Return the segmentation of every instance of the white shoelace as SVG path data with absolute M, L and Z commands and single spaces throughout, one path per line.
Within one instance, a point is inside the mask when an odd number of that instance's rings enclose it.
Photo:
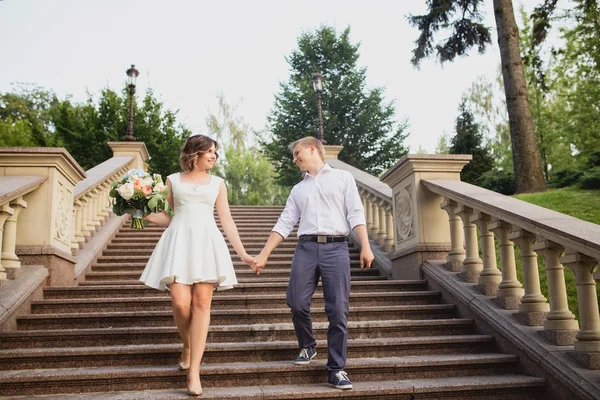
M 304 347 L 301 351 L 299 356 L 306 359 L 309 359 L 308 350 L 305 348 Z
M 335 374 L 339 381 L 346 380 L 344 381 L 349 381 L 349 378 L 346 372 L 344 371 L 340 371 Z

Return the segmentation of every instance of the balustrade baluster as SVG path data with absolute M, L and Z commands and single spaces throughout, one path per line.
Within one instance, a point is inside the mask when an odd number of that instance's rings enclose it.
M 2 242 L 2 255 L 1 253 L 2 264 L 6 270 L 8 279 L 16 279 L 19 275 L 21 271 L 21 262 L 15 251 L 18 222 L 18 216 L 23 209 L 27 207 L 27 204 L 21 196 L 11 202 L 10 206 L 13 210 L 13 214 L 9 216 L 4 224 L 4 234 Z
M 499 220 L 493 219 L 489 226 L 489 230 L 495 233 L 498 239 L 500 254 L 500 259 L 502 276 L 502 280 L 498 286 L 495 301 L 500 304 L 503 308 L 511 310 L 516 310 L 523 293 L 523 288 L 517 277 L 513 242 L 509 238 L 509 233 L 512 229 L 511 225 Z
M 447 262 L 450 263 L 452 271 L 458 272 L 466 256 L 466 253 L 464 249 L 464 242 L 462 234 L 462 224 L 460 218 L 454 213 L 457 203 L 449 198 L 445 198 L 443 202 L 441 203 L 440 208 L 446 211 L 449 217 L 450 235 L 450 251 L 447 257 Z
M 466 257 L 462 263 L 460 276 L 468 282 L 474 283 L 478 281 L 480 273 L 483 268 L 483 262 L 479 256 L 478 242 L 477 237 L 477 228 L 470 220 L 472 209 L 466 206 L 460 204 L 455 208 L 454 213 L 460 217 L 463 223 L 466 252 Z
M 475 223 L 479 229 L 482 253 L 483 269 L 480 274 L 478 283 L 482 292 L 489 296 L 495 296 L 498 288 L 498 284 L 502 281 L 501 273 L 497 266 L 495 246 L 494 237 L 493 233 L 489 230 L 489 224 L 491 220 L 490 216 L 484 213 L 476 212 L 471 217 L 471 222 Z

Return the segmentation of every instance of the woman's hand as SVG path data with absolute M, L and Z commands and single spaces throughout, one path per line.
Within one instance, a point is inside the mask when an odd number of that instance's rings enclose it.
M 254 265 L 255 261 L 255 259 L 251 256 L 249 254 L 245 253 L 240 257 L 242 261 L 243 262 L 249 266 L 251 267 Z

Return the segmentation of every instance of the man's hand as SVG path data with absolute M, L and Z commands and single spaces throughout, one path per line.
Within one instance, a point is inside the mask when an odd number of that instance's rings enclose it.
M 259 255 L 254 258 L 255 261 L 253 266 L 252 267 L 253 271 L 258 274 L 259 274 L 266 265 L 268 258 L 264 253 L 265 252 L 261 252 Z
M 360 267 L 363 268 L 370 268 L 372 263 L 374 259 L 374 256 L 371 250 L 370 246 L 363 246 L 363 247 L 360 254 Z

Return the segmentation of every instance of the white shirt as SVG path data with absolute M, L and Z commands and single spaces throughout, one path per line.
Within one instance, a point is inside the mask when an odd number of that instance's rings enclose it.
M 332 168 L 326 163 L 323 168 L 314 176 L 306 173 L 304 179 L 293 187 L 284 209 L 272 231 L 278 233 L 285 239 L 292 231 L 299 218 L 300 220 L 298 235 L 348 235 L 349 231 L 358 225 L 366 225 L 363 207 L 354 178 L 348 171 Z

